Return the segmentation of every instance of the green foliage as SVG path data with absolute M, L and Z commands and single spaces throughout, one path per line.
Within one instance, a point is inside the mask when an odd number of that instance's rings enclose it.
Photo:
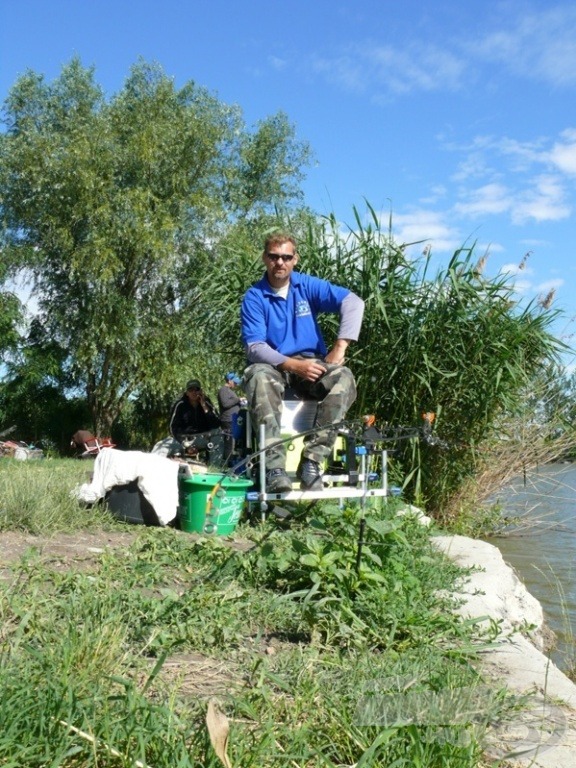
M 23 318 L 23 307 L 17 295 L 11 290 L 6 289 L 6 284 L 11 273 L 11 267 L 10 258 L 4 243 L 4 235 L 0 226 L 0 364 L 9 358 L 9 354 L 17 349 L 20 338 L 19 334 Z
M 549 331 L 558 313 L 538 302 L 522 307 L 509 277 L 501 275 L 491 278 L 483 275 L 483 260 L 476 257 L 474 244 L 456 251 L 447 267 L 432 273 L 430 251 L 415 255 L 407 247 L 396 243 L 390 230 L 384 230 L 371 208 L 367 224 L 356 210 L 354 225 L 346 236 L 333 216 L 320 221 L 311 215 L 290 216 L 279 212 L 275 219 L 235 228 L 219 247 L 229 258 L 225 261 L 223 281 L 213 291 L 209 318 L 229 346 L 238 344 L 238 309 L 243 291 L 262 274 L 261 247 L 265 233 L 274 227 L 293 232 L 299 241 L 300 269 L 350 288 L 365 300 L 365 315 L 360 342 L 350 348 L 350 365 L 356 376 L 359 396 L 349 416 L 375 412 L 378 424 L 393 435 L 408 429 L 416 431 L 423 426 L 422 413 L 435 413 L 432 435 L 440 441 L 404 440 L 394 445 L 393 472 L 402 479 L 405 496 L 438 514 L 484 465 L 485 445 L 502 433 L 504 423 L 520 414 L 536 381 L 557 358 L 563 346 Z M 328 343 L 335 338 L 338 320 L 333 316 L 320 318 Z
M 210 297 L 198 290 L 197 275 L 215 272 L 216 260 L 209 245 L 226 222 L 296 198 L 302 165 L 308 161 L 308 147 L 294 139 L 294 131 L 282 113 L 262 121 L 253 133 L 245 128 L 238 107 L 230 107 L 190 81 L 179 91 L 159 67 L 140 62 L 133 67 L 122 90 L 107 102 L 92 73 L 75 58 L 52 84 L 46 84 L 41 76 L 28 71 L 14 86 L 5 104 L 7 132 L 0 137 L 0 188 L 5 225 L 6 249 L 15 265 L 33 272 L 43 323 L 54 342 L 66 349 L 75 381 L 85 389 L 96 431 L 108 432 L 130 398 L 147 392 L 162 397 L 181 385 L 182 373 L 210 348 L 211 331 L 193 321 Z
M 21 343 L 17 355 L 13 355 L 6 365 L 7 374 L 5 379 L 0 385 L 0 424 L 14 426 L 13 437 L 64 454 L 69 450 L 70 436 L 82 425 L 92 430 L 90 414 L 85 401 L 74 394 L 71 388 L 72 380 L 67 367 L 68 357 L 66 351 L 57 343 L 49 338 L 46 330 L 38 320 L 34 319 L 30 324 L 26 338 Z
M 33 767 L 47 764 L 87 766 L 139 761 L 162 768 L 175 765 L 217 765 L 203 725 L 207 701 L 216 695 L 232 722 L 228 751 L 233 765 L 283 767 L 288 753 L 295 764 L 334 767 L 344 764 L 474 768 L 479 762 L 481 741 L 488 722 L 497 721 L 510 705 L 504 694 L 487 688 L 472 667 L 484 635 L 474 623 L 461 621 L 452 611 L 450 596 L 461 571 L 431 547 L 428 533 L 410 517 L 396 517 L 393 505 L 365 509 L 368 526 L 359 571 L 356 567 L 359 508 L 319 509 L 310 524 L 280 532 L 271 524 L 257 529 L 241 526 L 249 538 L 233 542 L 160 528 L 133 530 L 133 545 L 95 555 L 93 562 L 56 567 L 32 547 L 0 584 L 3 653 L 0 668 L 0 704 L 3 724 L 0 759 Z M 436 710 L 424 709 L 424 722 L 409 723 L 405 710 L 393 712 L 389 703 L 398 701 L 442 702 L 452 707 L 449 722 L 440 724 Z M 54 465 L 55 481 L 46 490 L 47 502 L 64 512 L 63 497 L 74 479 L 63 462 Z M 7 464 L 15 483 L 31 484 L 33 470 L 44 477 L 45 463 L 23 468 Z M 482 717 L 464 708 L 467 701 L 477 702 L 482 695 Z
M 423 413 L 435 413 L 433 441 L 407 440 L 397 444 L 392 471 L 402 481 L 405 496 L 437 514 L 474 487 L 473 482 L 500 438 L 524 419 L 530 390 L 546 379 L 548 388 L 537 409 L 550 422 L 547 400 L 558 381 L 550 366 L 557 366 L 561 343 L 548 330 L 557 313 L 543 300 L 522 307 L 507 276 L 485 277 L 473 243 L 457 250 L 447 266 L 433 273 L 431 254 L 394 242 L 391 219 L 387 230 L 369 205 L 366 218 L 354 209 L 354 221 L 346 235 L 334 217 L 319 219 L 309 211 L 289 207 L 300 199 L 299 182 L 310 154 L 282 113 L 262 120 L 252 132 L 245 128 L 239 109 L 224 104 L 192 82 L 179 89 L 158 67 L 141 62 L 133 67 L 122 90 L 107 102 L 92 73 L 74 59 L 51 85 L 30 71 L 15 84 L 6 103 L 7 132 L 0 136 L 0 191 L 4 216 L 3 247 L 9 269 L 26 268 L 33 276 L 41 307 L 42 345 L 29 338 L 22 359 L 13 359 L 10 386 L 1 396 L 0 413 L 8 421 L 29 411 L 26 434 L 53 436 L 51 411 L 64 410 L 74 386 L 84 390 L 94 431 L 110 434 L 113 426 L 123 445 L 147 449 L 165 433 L 168 409 L 188 378 L 198 376 L 214 396 L 224 371 L 244 366 L 239 330 L 239 307 L 244 290 L 262 274 L 261 243 L 271 229 L 291 230 L 298 238 L 302 269 L 348 287 L 365 299 L 365 320 L 359 344 L 350 349 L 350 364 L 357 377 L 358 397 L 350 418 L 375 412 L 379 426 L 420 429 Z M 565 438 L 573 434 L 573 411 L 567 403 L 553 411 Z M 53 404 L 46 418 L 33 409 L 35 387 L 43 390 Z M 336 317 L 320 319 L 330 343 L 337 329 Z M 7 317 L 8 330 L 14 329 L 14 306 Z
M 6 360 L 8 354 L 16 350 L 20 339 L 18 329 L 21 322 L 22 312 L 21 304 L 17 296 L 11 292 L 7 291 L 0 291 L 0 362 Z
M 442 447 L 418 441 L 399 443 L 395 459 L 402 466 L 407 497 L 417 500 L 433 512 L 438 512 L 475 471 L 479 446 L 496 433 L 504 416 L 516 414 L 523 404 L 527 387 L 556 358 L 563 346 L 549 331 L 557 312 L 536 303 L 521 307 L 509 277 L 499 275 L 492 278 L 483 275 L 483 259 L 477 259 L 474 245 L 457 250 L 448 265 L 431 275 L 429 250 L 418 256 L 409 255 L 406 247 L 396 244 L 390 231 L 383 231 L 375 213 L 369 208 L 370 221 L 366 225 L 356 211 L 355 228 L 344 238 L 335 219 L 327 219 L 322 230 L 310 228 L 308 239 L 301 245 L 302 268 L 348 287 L 363 297 L 367 305 L 360 343 L 352 351 L 351 366 L 357 375 L 359 395 L 355 408 L 358 413 L 376 413 L 380 424 L 420 428 L 423 413 L 435 413 L 434 429 L 446 445 Z
M 424 608 L 451 570 L 437 571 L 437 559 L 432 553 L 425 529 L 409 518 L 390 518 L 390 507 L 386 506 L 383 515 L 368 513 L 360 557 L 358 553 L 359 522 L 363 514 L 358 507 L 351 506 L 343 510 L 324 506 L 318 517 L 310 521 L 311 528 L 284 541 L 279 537 L 274 537 L 242 561 L 242 567 L 249 575 L 250 585 L 282 591 L 285 600 L 300 604 L 305 631 L 325 642 L 348 646 L 395 649 L 405 648 L 414 643 L 433 643 L 447 628 L 440 611 L 431 625 L 429 610 Z M 398 617 L 402 617 L 403 629 L 398 631 Z
M 564 367 L 555 363 L 551 363 L 543 369 L 531 384 L 530 390 L 525 393 L 525 412 L 531 416 L 525 419 L 534 423 L 554 425 L 558 434 L 570 431 L 576 423 L 576 375 L 574 371 L 567 373 Z

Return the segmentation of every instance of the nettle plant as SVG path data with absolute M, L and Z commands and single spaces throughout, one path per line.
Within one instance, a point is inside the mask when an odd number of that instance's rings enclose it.
M 437 561 L 429 551 L 427 532 L 416 522 L 408 517 L 395 517 L 367 514 L 356 506 L 350 505 L 344 509 L 324 508 L 317 517 L 309 521 L 307 529 L 288 538 L 282 532 L 271 536 L 243 561 L 244 575 L 256 586 L 279 591 L 278 601 L 299 605 L 301 609 L 301 628 L 310 633 L 312 639 L 337 645 L 382 647 L 395 633 L 382 630 L 385 625 L 392 627 L 398 622 L 392 616 L 413 614 L 412 625 L 419 625 L 424 619 L 419 610 L 425 591 L 439 588 L 440 570 Z M 363 517 L 365 524 L 360 541 L 360 522 Z M 437 570 L 435 578 L 427 571 Z M 404 637 L 410 634 L 410 629 L 403 631 Z

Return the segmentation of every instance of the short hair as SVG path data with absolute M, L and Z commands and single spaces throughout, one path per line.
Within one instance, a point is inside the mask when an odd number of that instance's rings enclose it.
M 276 231 L 267 236 L 264 242 L 264 253 L 268 253 L 270 247 L 274 245 L 280 245 L 289 242 L 294 246 L 294 252 L 297 253 L 297 245 L 295 237 L 288 233 L 280 231 Z

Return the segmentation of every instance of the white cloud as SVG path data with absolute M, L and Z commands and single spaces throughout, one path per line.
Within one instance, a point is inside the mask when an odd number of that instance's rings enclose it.
M 531 276 L 535 273 L 530 267 L 526 265 L 527 256 L 519 263 L 506 263 L 499 268 L 499 273 L 508 277 L 512 281 L 516 292 L 525 296 L 529 294 L 533 294 L 536 290 Z
M 538 293 L 546 294 L 553 290 L 555 291 L 561 287 L 565 284 L 565 280 L 561 278 L 556 278 L 545 281 L 537 285 L 535 289 Z
M 505 157 L 511 164 L 511 169 L 516 173 L 528 172 L 535 164 L 548 162 L 547 152 L 545 151 L 546 140 L 540 139 L 522 142 L 508 137 L 504 137 L 493 140 L 492 147 L 498 154 Z
M 435 252 L 451 252 L 461 246 L 463 238 L 455 227 L 447 223 L 448 217 L 445 213 L 420 209 L 404 214 L 395 214 L 393 218 L 394 237 L 398 243 L 422 243 L 422 249 L 426 244 L 430 244 Z
M 378 99 L 384 92 L 402 94 L 417 90 L 429 92 L 442 89 L 455 90 L 463 85 L 463 76 L 466 65 L 464 61 L 444 46 L 425 45 L 418 42 L 399 48 L 386 44 L 377 44 L 372 42 L 350 45 L 346 50 L 335 56 L 314 56 L 311 62 L 312 69 L 334 84 L 356 92 L 370 92 L 372 97 Z
M 520 244 L 531 250 L 536 249 L 542 250 L 551 246 L 550 240 L 543 239 L 531 238 L 525 238 L 520 240 Z
M 504 274 L 515 275 L 520 274 L 529 275 L 533 273 L 533 270 L 525 265 L 525 262 L 521 262 L 520 264 L 516 263 L 508 263 L 501 266 L 500 272 Z
M 576 174 L 576 129 L 567 129 L 562 134 L 562 140 L 554 144 L 550 152 L 549 157 L 550 161 L 562 172 L 571 175 Z
M 459 163 L 457 171 L 452 176 L 452 180 L 458 182 L 464 182 L 474 178 L 479 179 L 493 174 L 493 170 L 487 165 L 487 160 L 481 152 L 474 151 L 467 155 L 465 159 Z
M 529 277 L 534 274 L 532 269 L 522 265 L 526 262 L 522 262 L 520 265 L 510 263 L 502 265 L 499 271 L 501 274 L 509 276 L 513 281 L 515 291 L 523 295 L 537 295 L 543 301 L 550 293 L 555 294 L 559 288 L 565 284 L 565 280 L 561 278 L 555 278 L 536 283 Z
M 419 45 L 411 45 L 406 49 L 395 49 L 390 46 L 381 46 L 375 45 L 361 48 L 359 52 L 361 58 L 367 62 L 371 75 L 375 82 L 385 85 L 394 92 L 403 93 L 414 90 L 431 91 L 442 89 L 454 90 L 461 86 L 465 65 L 453 52 L 431 45 Z
M 460 164 L 457 172 L 452 178 L 460 183 L 459 199 L 454 208 L 455 215 L 477 218 L 498 215 L 507 215 L 514 225 L 519 225 L 527 222 L 559 221 L 570 217 L 572 210 L 565 179 L 562 174 L 576 173 L 576 130 L 563 131 L 562 139 L 554 144 L 551 150 L 544 148 L 542 140 L 523 143 L 505 137 L 499 140 L 492 137 L 478 137 L 472 143 L 469 154 Z M 469 186 L 470 180 L 486 178 L 486 183 L 474 188 Z M 512 164 L 506 164 L 506 158 L 512 158 Z
M 473 218 L 481 216 L 494 215 L 504 213 L 510 210 L 512 203 L 509 189 L 504 185 L 497 183 L 491 183 L 482 186 L 474 190 L 466 191 L 462 193 L 464 200 L 456 204 L 454 207 L 455 212 L 459 215 L 469 216 Z
M 380 41 L 366 40 L 355 42 L 331 55 L 315 55 L 307 62 L 312 70 L 334 84 L 351 91 L 369 93 L 372 100 L 384 102 L 386 94 L 405 94 L 415 92 L 453 91 L 478 84 L 478 66 L 497 66 L 499 73 L 547 83 L 554 87 L 576 86 L 576 8 L 567 5 L 538 12 L 528 13 L 519 8 L 515 16 L 503 15 L 488 30 L 480 17 L 476 27 L 467 34 L 463 32 L 453 39 L 426 40 L 415 37 L 401 46 L 387 40 Z
M 287 66 L 287 61 L 284 59 L 272 55 L 268 57 L 268 60 L 273 69 L 280 70 L 284 70 Z
M 324 76 L 329 82 L 343 87 L 347 90 L 355 92 L 364 92 L 367 87 L 367 78 L 362 65 L 351 56 L 343 55 L 334 58 L 320 57 L 314 57 L 311 64 L 312 68 L 315 72 Z
M 446 198 L 448 191 L 447 187 L 441 184 L 437 184 L 432 186 L 429 195 L 422 197 L 419 202 L 423 205 L 432 205 L 436 204 L 440 200 Z
M 454 181 L 463 182 L 472 179 L 486 178 L 492 180 L 499 179 L 508 171 L 518 174 L 531 172 L 535 164 L 549 165 L 550 159 L 550 152 L 546 148 L 546 140 L 542 138 L 530 141 L 522 142 L 507 136 L 501 137 L 486 135 L 478 135 L 467 145 L 444 144 L 445 149 L 464 153 L 466 157 L 459 163 L 458 170 L 451 176 Z M 503 158 L 508 164 L 507 168 L 502 165 Z
M 537 222 L 550 221 L 558 221 L 569 217 L 573 208 L 566 202 L 566 192 L 560 178 L 550 175 L 542 175 L 532 179 L 532 187 L 522 192 L 514 202 L 511 212 L 511 217 L 514 224 L 522 224 L 529 220 L 533 220 Z
M 548 83 L 555 87 L 562 86 L 571 86 L 576 84 L 576 47 L 573 42 L 576 37 L 576 8 L 570 5 L 564 5 L 537 13 L 524 13 L 508 22 L 504 22 L 501 29 L 484 35 L 472 49 L 473 53 L 485 62 L 503 64 L 514 74 Z
M 528 280 L 524 279 L 514 280 L 514 290 L 520 294 L 525 295 L 533 293 L 534 289 L 533 283 Z

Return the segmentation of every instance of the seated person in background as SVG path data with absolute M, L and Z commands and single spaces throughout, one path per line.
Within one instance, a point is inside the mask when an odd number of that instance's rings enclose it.
M 172 407 L 170 418 L 169 430 L 172 437 L 183 446 L 185 453 L 194 454 L 201 450 L 206 450 L 208 455 L 208 463 L 218 466 L 222 466 L 224 461 L 224 453 L 223 436 L 219 419 L 214 407 L 208 396 L 203 392 L 201 384 L 198 380 L 194 379 L 188 382 L 184 394 Z
M 218 402 L 220 415 L 220 419 L 224 436 L 224 451 L 227 462 L 234 451 L 234 440 L 233 431 L 234 415 L 238 413 L 243 402 L 234 389 L 241 384 L 241 378 L 234 372 L 226 373 L 225 380 L 225 384 L 218 390 Z

